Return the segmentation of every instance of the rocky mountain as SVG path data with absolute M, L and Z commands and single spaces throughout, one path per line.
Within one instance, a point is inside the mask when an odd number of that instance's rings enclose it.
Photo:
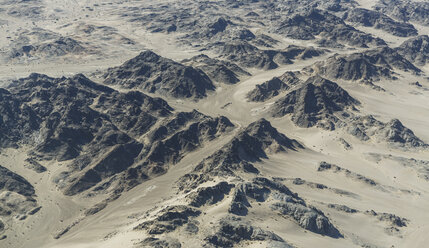
M 221 43 L 215 44 L 216 49 L 220 55 L 220 58 L 235 62 L 244 67 L 268 70 L 277 68 L 281 65 L 288 64 L 292 64 L 293 60 L 306 59 L 322 55 L 324 51 L 319 49 L 294 46 L 289 46 L 285 49 L 281 50 L 266 50 L 260 49 L 246 42 L 234 42 L 232 43 Z
M 403 56 L 410 61 L 417 64 L 418 65 L 424 65 L 427 63 L 429 56 L 429 37 L 426 35 L 422 35 L 407 40 L 400 45 L 397 49 L 397 52 Z
M 244 76 L 248 76 L 252 75 L 234 63 L 229 62 L 211 58 L 206 55 L 202 54 L 203 55 L 198 55 L 193 57 L 189 59 L 183 60 L 182 63 L 200 69 L 206 73 L 212 81 L 219 82 L 229 84 L 234 84 L 240 82 L 240 77 Z
M 295 90 L 290 92 L 285 96 L 276 101 L 270 108 L 270 114 L 275 117 L 281 117 L 287 115 L 291 115 L 292 122 L 301 127 L 308 127 L 317 126 L 332 130 L 335 129 L 336 123 L 338 120 L 337 114 L 342 114 L 342 112 L 347 112 L 347 110 L 355 110 L 357 105 L 359 105 L 359 101 L 350 96 L 347 91 L 343 89 L 337 84 L 319 76 L 315 76 L 308 79 L 302 86 Z
M 427 144 L 415 135 L 413 131 L 406 127 L 397 119 L 393 119 L 385 123 L 380 121 L 376 119 L 372 116 L 363 116 L 361 117 L 353 118 L 351 122 L 347 123 L 347 132 L 363 141 L 374 140 L 377 142 L 387 142 L 395 146 L 404 147 L 424 148 L 428 146 Z
M 351 26 L 345 24 L 342 19 L 332 14 L 317 9 L 303 10 L 302 13 L 297 13 L 287 18 L 278 25 L 274 32 L 286 35 L 287 37 L 304 40 L 311 40 L 316 38 L 316 36 L 321 36 L 320 44 L 344 44 L 361 47 L 376 46 L 387 45 L 383 40 L 357 30 Z
M 247 94 L 247 98 L 251 101 L 258 102 L 262 102 L 270 99 L 289 89 L 290 87 L 301 83 L 301 80 L 297 77 L 297 73 L 289 71 L 285 73 L 279 77 L 275 77 L 261 84 L 256 85 L 255 89 L 251 91 Z
M 378 48 L 379 49 L 370 50 L 360 53 L 355 53 L 348 55 L 334 55 L 327 60 L 322 62 L 318 62 L 311 66 L 306 68 L 308 72 L 322 75 L 332 79 L 355 80 L 376 80 L 382 78 L 386 78 L 395 79 L 395 69 L 404 71 L 408 71 L 417 74 L 421 72 L 420 70 L 398 52 L 394 49 L 386 47 Z
M 395 36 L 404 37 L 416 36 L 418 33 L 414 26 L 411 24 L 402 22 L 398 22 L 387 16 L 379 12 L 365 9 L 361 8 L 355 8 L 346 13 L 344 17 L 345 21 L 359 24 L 368 27 L 373 27 L 376 29 L 380 29 Z
M 410 21 L 414 21 L 420 23 L 424 25 L 429 25 L 429 14 L 428 16 L 429 5 L 427 2 L 413 1 L 408 0 L 404 1 L 392 0 L 381 0 L 374 6 L 375 10 L 376 10 L 392 16 L 395 18 L 405 22 Z
M 209 92 L 214 90 L 215 87 L 209 77 L 202 71 L 189 66 L 184 65 L 169 59 L 164 58 L 151 51 L 144 51 L 136 57 L 126 62 L 122 65 L 118 67 L 110 68 L 103 76 L 105 85 L 116 85 L 128 89 L 140 89 L 150 93 L 156 93 L 177 98 L 190 98 L 197 99 L 205 97 Z

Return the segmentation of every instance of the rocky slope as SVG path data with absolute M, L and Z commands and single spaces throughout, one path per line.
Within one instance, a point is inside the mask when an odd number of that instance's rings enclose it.
M 192 98 L 197 99 L 205 97 L 209 92 L 214 90 L 215 87 L 210 79 L 205 73 L 198 69 L 175 62 L 172 60 L 164 58 L 150 51 L 144 51 L 136 57 L 126 62 L 121 66 L 109 69 L 103 76 L 105 84 L 112 85 L 117 85 L 124 88 L 131 89 L 140 89 L 150 93 L 156 93 L 177 98 Z
M 247 94 L 247 98 L 251 101 L 258 102 L 262 102 L 270 99 L 278 95 L 283 92 L 287 91 L 290 87 L 301 83 L 301 81 L 297 76 L 298 73 L 292 72 L 287 72 L 279 77 L 275 77 L 261 84 L 256 85 L 255 89 L 251 91 Z
M 202 55 L 195 56 L 189 59 L 183 60 L 182 63 L 200 69 L 206 73 L 213 81 L 218 82 L 229 84 L 234 84 L 239 82 L 241 77 L 246 76 L 250 76 L 251 74 L 244 70 L 236 64 L 229 62 L 211 58 L 206 55 L 202 54 Z
M 310 77 L 300 88 L 290 92 L 285 96 L 276 101 L 270 108 L 270 114 L 275 117 L 281 117 L 287 115 L 291 115 L 292 122 L 301 127 L 308 127 L 317 126 L 332 130 L 335 129 L 336 123 L 338 120 L 337 114 L 341 115 L 342 112 L 347 112 L 347 110 L 355 110 L 356 106 L 359 105 L 359 101 L 350 96 L 345 90 L 335 83 L 319 76 Z
M 310 73 L 320 74 L 332 79 L 355 80 L 353 81 L 360 80 L 368 81 L 376 80 L 383 78 L 395 79 L 395 69 L 404 71 L 408 71 L 417 74 L 422 71 L 416 67 L 396 50 L 388 47 L 378 48 L 379 49 L 370 50 L 360 53 L 355 53 L 348 55 L 335 55 L 322 62 L 318 62 L 311 66 L 306 68 L 305 70 Z
M 376 11 L 369 10 L 361 8 L 355 8 L 350 11 L 344 17 L 345 21 L 359 24 L 368 27 L 373 27 L 377 29 L 380 29 L 395 36 L 404 37 L 416 36 L 418 33 L 414 26 L 408 23 L 398 22 L 387 16 L 383 14 Z

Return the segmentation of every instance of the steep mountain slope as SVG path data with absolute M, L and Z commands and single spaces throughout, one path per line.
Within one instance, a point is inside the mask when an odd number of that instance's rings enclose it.
M 205 97 L 209 91 L 213 91 L 215 87 L 212 82 L 206 74 L 200 70 L 189 66 L 185 66 L 181 64 L 162 57 L 150 51 L 144 51 L 136 57 L 126 62 L 121 66 L 109 69 L 106 74 L 103 75 L 105 84 L 112 85 L 117 85 L 129 89 L 140 89 L 150 93 L 158 93 L 162 95 L 171 96 L 177 98 L 194 98 L 196 99 Z

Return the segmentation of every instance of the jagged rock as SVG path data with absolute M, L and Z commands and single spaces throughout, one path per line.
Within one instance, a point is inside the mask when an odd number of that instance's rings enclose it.
M 190 201 L 190 205 L 194 207 L 200 207 L 206 205 L 211 205 L 223 200 L 224 196 L 228 194 L 234 185 L 230 184 L 226 182 L 221 182 L 211 187 L 206 187 L 198 188 L 196 192 L 191 193 L 191 194 L 187 196 Z
M 297 194 L 292 192 L 284 185 L 278 182 L 262 177 L 256 177 L 250 182 L 243 183 L 236 187 L 232 201 L 228 212 L 238 215 L 246 215 L 251 204 L 250 200 L 261 203 L 270 202 L 272 210 L 278 211 L 282 214 L 290 216 L 302 227 L 310 231 L 324 235 L 327 235 L 336 238 L 342 237 L 339 231 L 332 225 L 327 217 L 320 211 L 315 208 L 307 206 L 304 200 L 300 198 Z
M 159 127 L 149 134 L 149 141 L 151 145 L 147 152 L 143 152 L 140 156 L 142 159 L 146 158 L 147 162 L 160 164 L 173 163 L 177 163 L 187 153 L 193 151 L 199 147 L 203 146 L 204 142 L 210 141 L 233 128 L 235 126 L 226 117 L 222 116 L 214 118 L 204 115 L 194 110 L 194 111 L 185 113 L 183 112 L 177 114 L 170 119 L 165 120 Z
M 26 197 L 31 197 L 35 196 L 35 191 L 32 185 L 25 179 L 21 176 L 13 172 L 2 166 L 0 166 L 0 191 L 9 191 L 17 193 Z
M 10 53 L 9 58 L 14 59 L 22 57 L 37 57 L 41 58 L 48 57 L 57 57 L 66 55 L 71 54 L 82 54 L 86 52 L 91 53 L 89 49 L 85 48 L 82 43 L 71 38 L 65 37 L 60 37 L 60 38 L 50 42 L 40 44 L 30 45 L 25 45 L 18 48 L 13 49 Z
M 30 169 L 33 170 L 38 173 L 42 173 L 46 171 L 47 169 L 33 158 L 30 158 L 26 159 L 27 164 L 24 165 L 25 167 Z
M 237 65 L 233 63 L 216 59 L 209 58 L 208 56 L 202 54 L 182 61 L 182 63 L 202 70 L 214 81 L 229 84 L 234 84 L 240 81 L 240 76 L 250 76 L 250 73 L 244 70 Z
M 293 59 L 305 59 L 322 55 L 324 51 L 310 47 L 308 48 L 293 46 L 292 45 L 285 49 L 281 50 L 262 50 L 246 42 L 235 42 L 231 43 L 219 43 L 215 45 L 221 58 L 235 62 L 245 67 L 268 70 L 277 68 L 280 64 L 291 64 Z
M 425 65 L 429 60 L 429 36 L 425 35 L 421 35 L 407 40 L 404 42 L 396 49 L 398 53 L 405 57 L 407 59 L 418 64 L 419 65 Z
M 34 188 L 26 179 L 19 175 L 0 165 L 0 216 L 9 216 L 12 214 L 21 214 L 24 219 L 28 213 L 33 209 L 37 207 L 37 203 L 34 197 L 36 197 Z
M 373 180 L 366 177 L 362 175 L 343 168 L 333 164 L 328 163 L 324 161 L 321 161 L 317 170 L 320 172 L 325 171 L 333 171 L 334 173 L 338 173 L 342 172 L 343 173 L 348 177 L 362 182 L 371 186 L 375 186 L 379 184 Z
M 244 216 L 248 214 L 248 207 L 250 207 L 251 206 L 247 199 L 246 194 L 244 191 L 244 185 L 242 184 L 236 187 L 235 187 L 233 195 L 232 200 L 229 206 L 228 212 L 239 216 Z
M 405 37 L 414 36 L 418 34 L 417 30 L 416 30 L 412 24 L 402 22 L 398 22 L 385 15 L 381 13 L 376 11 L 359 8 L 355 8 L 346 13 L 344 17 L 345 21 L 346 21 L 362 25 L 368 27 L 373 27 L 377 29 L 380 29 L 389 33 L 393 35 L 401 37 Z
M 425 2 L 413 1 L 407 0 L 403 1 L 395 0 L 380 0 L 374 7 L 375 10 L 382 12 L 386 14 L 394 17 L 404 22 L 413 21 L 420 23 L 424 25 L 429 25 L 429 3 Z
M 352 97 L 343 89 L 335 83 L 319 76 L 315 76 L 308 79 L 302 87 L 289 93 L 284 97 L 281 98 L 272 105 L 270 109 L 271 116 L 280 117 L 290 114 L 292 115 L 292 121 L 297 125 L 301 127 L 306 127 L 319 126 L 329 130 L 333 130 L 337 121 L 337 117 L 335 117 L 334 113 L 344 111 L 349 109 L 354 110 L 356 105 L 360 105 L 358 101 Z
M 220 220 L 218 229 L 214 234 L 207 237 L 204 239 L 208 242 L 208 247 L 233 247 L 238 244 L 242 241 L 276 241 L 287 244 L 283 239 L 274 233 L 269 231 L 266 231 L 260 228 L 251 226 L 250 223 L 245 222 L 238 218 L 234 217 L 227 217 Z M 293 247 L 291 246 L 285 246 L 288 247 Z
M 339 238 L 343 237 L 339 231 L 332 225 L 327 217 L 320 211 L 314 208 L 308 207 L 304 205 L 295 204 L 291 203 L 282 203 L 278 202 L 280 203 L 275 203 L 271 206 L 274 210 L 278 210 L 282 214 L 290 216 L 295 219 L 300 226 L 310 231 L 320 234 L 329 236 L 335 238 Z
M 370 80 L 382 78 L 396 79 L 394 76 L 393 68 L 405 71 L 409 71 L 416 74 L 422 72 L 410 62 L 402 56 L 395 50 L 387 47 L 377 49 L 370 50 L 360 53 L 356 53 L 348 55 L 335 55 L 322 62 L 317 62 L 312 66 L 305 68 L 306 71 L 311 73 L 318 74 L 334 79 L 354 80 Z
M 406 227 L 409 220 L 400 217 L 393 214 L 387 213 L 378 213 L 373 210 L 369 210 L 371 211 L 365 211 L 365 214 L 376 217 L 379 220 L 384 222 L 388 222 L 391 226 L 402 227 Z
M 340 138 L 339 137 L 339 141 L 343 146 L 345 150 L 349 150 L 353 149 L 352 145 L 345 140 L 346 139 Z
M 250 162 L 260 161 L 263 158 L 267 158 L 269 153 L 275 153 L 290 150 L 295 150 L 304 147 L 295 140 L 290 139 L 276 130 L 265 118 L 252 123 L 245 129 L 238 134 L 229 142 L 210 156 L 206 158 L 195 167 L 192 173 L 185 175 L 178 181 L 180 190 L 186 190 L 206 180 L 211 176 L 233 174 L 238 171 L 257 173 L 258 171 Z
M 345 43 L 349 45 L 362 47 L 387 45 L 383 40 L 357 30 L 354 28 L 344 23 L 342 19 L 328 12 L 311 8 L 310 10 L 306 10 L 294 14 L 278 24 L 274 31 L 277 33 L 283 34 L 294 39 L 309 40 L 315 39 L 319 35 L 325 39 L 335 43 Z
M 147 178 L 142 169 L 133 168 L 135 162 L 144 159 L 139 156 L 141 152 L 149 149 L 135 139 L 147 133 L 157 123 L 158 119 L 171 115 L 172 108 L 162 99 L 150 97 L 140 92 L 132 91 L 125 93 L 120 93 L 110 88 L 95 83 L 81 75 L 77 75 L 71 78 L 52 78 L 38 74 L 33 74 L 29 77 L 21 79 L 12 83 L 8 90 L 0 89 L 1 100 L 0 105 L 2 119 L 0 142 L 2 148 L 25 144 L 30 144 L 35 147 L 31 152 L 31 158 L 56 159 L 60 161 L 72 159 L 65 177 L 61 181 L 61 187 L 67 195 L 71 195 L 79 193 L 92 187 L 106 179 L 118 174 L 129 175 L 124 184 L 133 185 Z M 169 136 L 179 132 L 176 142 L 182 142 L 186 134 L 200 129 L 201 141 L 214 139 L 226 129 L 233 126 L 228 119 L 221 117 L 215 119 L 205 116 L 187 130 L 174 130 Z M 201 143 L 195 143 L 194 150 Z
M 200 215 L 201 211 L 193 208 L 181 205 L 174 206 L 168 207 L 162 210 L 154 220 L 144 222 L 140 224 L 133 229 L 138 230 L 146 230 L 150 234 L 160 234 L 167 233 L 173 231 L 187 223 L 193 218 Z
M 133 247 L 138 248 L 146 248 L 150 247 L 161 248 L 180 248 L 182 247 L 180 242 L 176 239 L 168 237 L 164 238 L 166 239 L 161 239 L 153 237 L 149 237 L 140 242 Z
M 347 213 L 356 213 L 359 211 L 357 210 L 344 205 L 334 204 L 328 204 L 328 207 L 334 209 L 338 211 L 341 211 Z
M 257 85 L 254 90 L 250 91 L 247 95 L 248 101 L 260 102 L 268 100 L 278 95 L 282 92 L 287 91 L 290 87 L 301 83 L 301 80 L 297 77 L 296 73 L 288 71 L 279 77 L 275 77 L 261 84 Z
M 387 142 L 393 145 L 404 147 L 412 147 L 416 148 L 419 147 L 424 148 L 428 146 L 425 142 L 418 138 L 413 132 L 413 131 L 404 126 L 398 119 L 393 119 L 386 123 L 376 120 L 373 116 L 369 115 L 370 116 L 354 117 L 352 118 L 349 123 L 345 124 L 347 132 L 352 135 L 364 141 L 372 139 L 379 142 Z
M 118 85 L 125 88 L 132 89 L 140 89 L 150 93 L 157 93 L 178 98 L 194 98 L 196 99 L 205 97 L 209 91 L 213 91 L 215 87 L 209 78 L 205 73 L 198 69 L 175 62 L 174 61 L 160 56 L 151 51 L 146 51 L 141 53 L 136 57 L 127 61 L 122 66 L 111 68 L 103 75 L 105 84 L 112 85 Z

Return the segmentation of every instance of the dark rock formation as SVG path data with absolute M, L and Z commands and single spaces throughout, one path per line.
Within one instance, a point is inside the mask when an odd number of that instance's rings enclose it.
M 300 198 L 297 194 L 292 192 L 284 185 L 278 182 L 261 177 L 257 177 L 250 182 L 244 183 L 237 187 L 230 208 L 230 212 L 239 215 L 245 215 L 247 212 L 247 208 L 251 206 L 251 201 L 262 202 L 271 202 L 271 210 L 279 211 L 280 213 L 291 217 L 303 228 L 316 233 L 333 237 L 335 238 L 342 237 L 338 230 L 331 224 L 329 220 L 321 211 L 307 205 L 304 200 Z M 234 204 L 242 208 L 242 209 L 235 208 L 241 211 L 231 211 Z
M 104 83 L 110 85 L 117 85 L 129 89 L 140 89 L 150 93 L 157 93 L 178 98 L 192 98 L 196 99 L 205 97 L 209 91 L 213 91 L 215 88 L 208 76 L 201 70 L 175 62 L 174 61 L 160 56 L 150 51 L 145 51 L 133 59 L 129 60 L 119 67 L 110 68 L 104 75 Z
M 164 120 L 159 127 L 150 132 L 148 135 L 149 142 L 151 146 L 144 150 L 140 156 L 142 158 L 146 158 L 147 162 L 158 164 L 177 163 L 186 154 L 202 146 L 206 142 L 210 141 L 233 128 L 234 126 L 227 118 L 222 116 L 214 118 L 202 114 L 195 110 L 191 112 L 181 112 L 171 117 Z
M 376 11 L 359 8 L 355 8 L 346 13 L 344 19 L 346 21 L 362 25 L 368 27 L 373 27 L 377 29 L 380 29 L 389 33 L 393 35 L 401 37 L 405 37 L 414 36 L 418 34 L 417 30 L 416 30 L 412 24 L 402 22 L 398 22 L 385 15 L 381 13 Z
M 285 245 L 281 247 L 292 248 L 292 246 L 288 245 L 283 239 L 274 233 L 269 231 L 266 231 L 260 228 L 252 226 L 251 224 L 240 219 L 236 217 L 227 217 L 220 220 L 219 225 L 215 233 L 205 238 L 208 244 L 208 247 L 234 247 L 242 241 L 276 241 Z
M 240 76 L 250 76 L 250 73 L 244 70 L 237 65 L 233 63 L 216 59 L 209 58 L 208 56 L 202 54 L 182 61 L 185 64 L 202 70 L 214 81 L 229 84 L 234 84 L 240 81 Z
M 348 45 L 361 47 L 376 46 L 386 45 L 386 43 L 382 40 L 360 31 L 344 23 L 342 19 L 328 12 L 312 8 L 312 9 L 293 14 L 292 16 L 287 18 L 278 24 L 274 31 L 277 33 L 282 34 L 295 39 L 308 40 L 316 39 L 316 36 L 321 36 L 324 43 L 330 43 L 339 44 L 343 43 Z
M 289 93 L 277 101 L 271 106 L 270 113 L 275 117 L 281 117 L 291 113 L 292 117 L 292 121 L 297 125 L 301 127 L 306 127 L 319 126 L 330 130 L 334 129 L 337 118 L 334 113 L 344 111 L 350 109 L 352 110 L 360 103 L 352 97 L 343 89 L 335 83 L 319 76 L 315 76 L 308 79 L 302 87 Z
M 29 158 L 27 159 L 26 160 L 26 164 L 24 165 L 25 167 L 35 171 L 38 173 L 42 173 L 46 171 L 47 169 L 33 158 Z
M 402 227 L 406 227 L 409 220 L 400 217 L 393 214 L 387 213 L 378 213 L 373 210 L 369 210 L 371 211 L 365 211 L 365 214 L 376 217 L 379 221 L 388 222 L 391 226 Z
M 10 52 L 9 59 L 14 59 L 24 57 L 30 57 L 45 58 L 58 57 L 71 54 L 77 55 L 86 53 L 89 54 L 94 52 L 87 48 L 80 42 L 71 38 L 61 37 L 55 40 L 39 44 L 30 44 L 24 45 L 14 49 Z
M 176 206 L 168 207 L 161 211 L 159 215 L 153 220 L 144 222 L 140 224 L 133 229 L 138 230 L 146 230 L 150 234 L 160 234 L 167 233 L 173 231 L 187 223 L 193 218 L 200 215 L 201 211 L 193 208 L 182 205 L 178 205 Z
M 428 146 L 425 142 L 418 138 L 413 132 L 413 131 L 404 126 L 399 120 L 393 119 L 386 123 L 377 120 L 372 116 L 364 116 L 360 117 L 356 117 L 352 118 L 348 124 L 344 124 L 348 133 L 364 141 L 372 139 L 379 142 L 387 142 L 393 145 L 403 147 L 424 148 Z
M 33 187 L 26 179 L 2 166 L 0 166 L 0 191 L 9 191 L 14 192 L 27 197 L 34 197 L 35 195 L 35 191 Z
M 304 59 L 319 56 L 325 52 L 311 47 L 307 48 L 303 47 L 291 46 L 282 50 L 262 50 L 246 42 L 234 42 L 232 43 L 218 43 L 214 45 L 221 58 L 235 62 L 244 67 L 263 69 L 267 70 L 274 69 L 283 64 L 291 64 L 293 59 Z
M 393 69 L 398 69 L 404 71 L 409 71 L 416 74 L 422 72 L 410 62 L 402 56 L 394 49 L 385 47 L 366 51 L 362 53 L 356 53 L 348 55 L 335 55 L 322 62 L 317 62 L 312 66 L 305 68 L 306 71 L 311 73 L 320 74 L 332 79 L 357 80 L 375 80 L 381 78 L 395 79 Z
M 374 7 L 375 10 L 379 11 L 391 16 L 404 22 L 413 21 L 420 23 L 424 25 L 429 25 L 429 3 L 421 1 L 401 0 L 380 0 Z
M 410 61 L 414 62 L 419 65 L 425 65 L 428 61 L 429 63 L 429 36 L 425 35 L 421 35 L 407 40 L 403 43 L 396 49 L 398 53 Z
M 230 184 L 226 182 L 222 182 L 210 187 L 206 187 L 198 188 L 198 190 L 188 195 L 188 199 L 190 200 L 190 205 L 196 207 L 200 207 L 206 205 L 211 205 L 223 200 L 224 196 L 228 194 L 234 185 Z
M 179 187 L 183 190 L 188 190 L 213 176 L 220 175 L 232 175 L 236 171 L 241 171 L 255 173 L 259 171 L 250 163 L 252 162 L 259 161 L 263 158 L 268 158 L 267 154 L 290 150 L 295 150 L 304 147 L 295 140 L 290 139 L 276 130 L 265 118 L 252 123 L 245 129 L 238 134 L 229 142 L 220 149 L 205 159 L 195 167 L 192 173 L 184 175 L 179 181 Z
M 282 92 L 287 91 L 290 87 L 301 83 L 301 81 L 294 72 L 288 71 L 279 77 L 275 77 L 270 80 L 265 82 L 261 84 L 256 85 L 255 89 L 251 91 L 247 94 L 247 98 L 251 101 L 258 102 L 262 102 L 270 99 L 278 95 Z
M 366 177 L 362 175 L 343 168 L 333 164 L 328 163 L 323 161 L 319 165 L 318 170 L 319 172 L 326 171 L 331 171 L 335 173 L 343 173 L 348 177 L 355 180 L 362 182 L 370 186 L 375 186 L 379 184 L 373 180 Z
M 152 237 L 148 237 L 134 246 L 136 248 L 147 248 L 151 247 L 162 248 L 181 248 L 182 246 L 180 242 L 176 239 L 167 237 L 168 238 L 162 239 Z
M 37 203 L 35 199 L 36 196 L 34 187 L 24 178 L 17 174 L 2 166 L 0 166 L 0 216 L 6 216 L 15 215 L 21 218 L 25 219 L 27 214 L 31 214 L 31 210 L 37 208 Z
M 357 210 L 344 205 L 334 204 L 328 204 L 328 207 L 336 210 L 339 211 L 347 213 L 356 213 L 359 211 Z
M 156 175 L 165 171 L 170 163 L 176 163 L 187 153 L 200 147 L 206 142 L 211 141 L 232 128 L 233 124 L 225 117 L 212 118 L 197 112 L 171 114 L 172 108 L 162 99 L 150 97 L 142 93 L 133 91 L 120 93 L 110 88 L 94 83 L 80 74 L 70 78 L 52 78 L 38 74 L 33 74 L 29 77 L 13 82 L 9 88 L 0 90 L 1 127 L 0 142 L 2 148 L 26 144 L 33 145 L 31 164 L 33 169 L 43 172 L 43 168 L 35 159 L 56 159 L 60 161 L 73 159 L 68 168 L 57 181 L 67 195 L 73 195 L 89 189 L 99 184 L 104 186 L 96 187 L 97 191 L 102 191 L 112 185 L 110 178 L 119 175 L 114 180 L 122 180 L 118 187 L 126 188 L 134 186 L 152 174 Z M 147 143 L 136 141 L 144 135 L 148 136 Z

